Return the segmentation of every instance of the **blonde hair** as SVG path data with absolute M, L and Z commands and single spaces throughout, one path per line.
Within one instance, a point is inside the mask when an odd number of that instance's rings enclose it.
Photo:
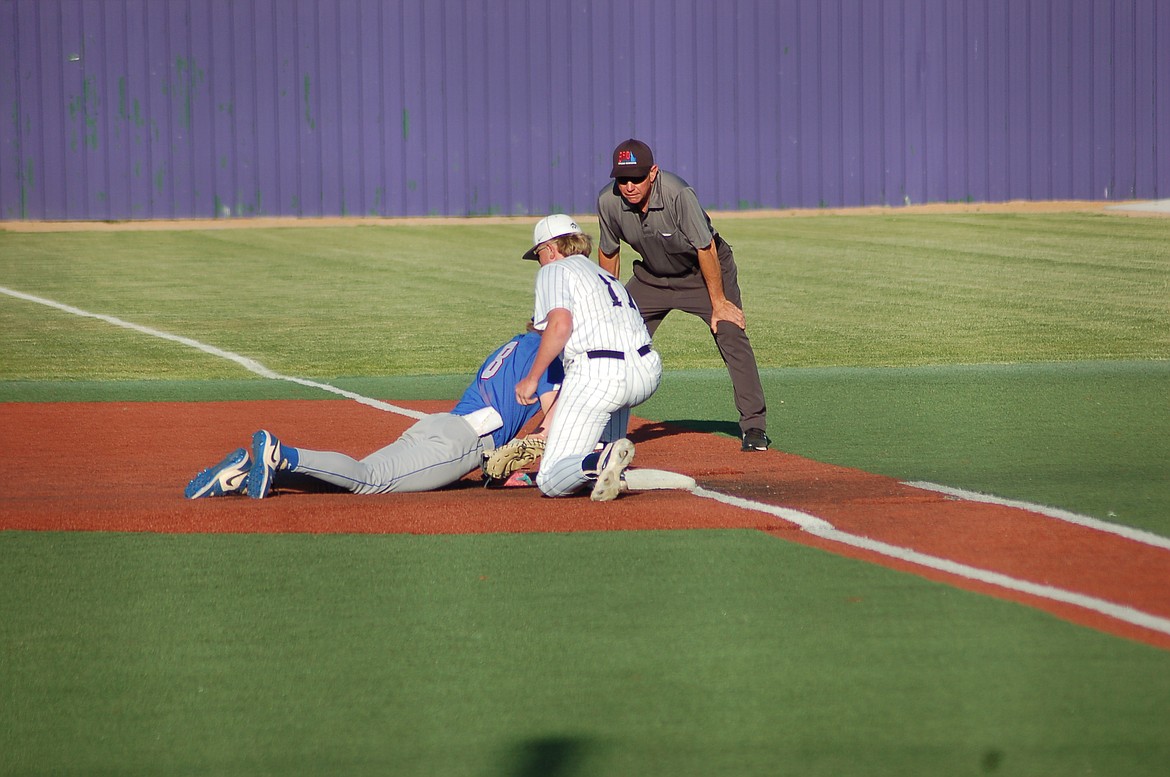
M 553 240 L 561 254 L 565 256 L 569 256 L 580 254 L 591 258 L 593 247 L 592 239 L 589 235 L 582 233 L 575 233 L 558 237 Z

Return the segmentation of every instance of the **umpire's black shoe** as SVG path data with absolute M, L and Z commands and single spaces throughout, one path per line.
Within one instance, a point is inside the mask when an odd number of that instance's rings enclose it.
M 760 451 L 767 450 L 771 442 L 770 438 L 766 434 L 763 429 L 753 428 L 743 433 L 742 442 L 742 451 Z

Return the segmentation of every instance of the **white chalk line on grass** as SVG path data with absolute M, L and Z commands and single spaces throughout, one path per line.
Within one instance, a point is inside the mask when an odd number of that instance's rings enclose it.
M 897 546 L 848 533 L 837 529 L 824 519 L 792 509 L 755 502 L 698 487 L 693 492 L 698 496 L 734 506 L 768 514 L 786 521 L 815 536 L 940 572 L 1053 601 L 1069 604 L 1105 615 L 1116 620 L 1170 635 L 1170 619 L 1146 613 L 1131 607 L 1050 586 L 1030 582 Z
M 1113 534 L 1136 542 L 1170 550 L 1170 539 L 1153 533 L 1104 521 L 1057 508 L 1020 501 L 921 481 L 911 481 L 904 484 L 912 487 L 932 491 L 959 498 L 963 500 L 997 505 L 1020 509 L 1088 528 Z
M 795 525 L 814 536 L 945 573 L 1050 600 L 1077 606 L 1120 621 L 1170 635 L 1170 620 L 1111 602 L 1049 586 L 1029 582 L 841 531 L 824 519 L 799 511 L 749 500 L 697 487 L 692 492 L 697 496 L 737 507 L 767 514 Z M 255 360 L 189 338 L 142 326 L 111 316 L 85 311 L 77 308 L 0 286 L 0 293 L 50 307 L 74 315 L 95 319 L 142 334 L 174 342 L 235 363 L 247 370 L 264 378 L 286 381 L 336 394 L 377 409 L 418 419 L 427 414 L 373 399 L 323 383 L 276 373 Z M 1082 524 L 1101 524 L 1117 529 L 1125 528 L 1051 508 L 1043 508 L 1053 512 L 1043 513 Z M 973 501 L 986 501 L 1036 512 L 1042 511 L 1034 505 L 972 494 Z M 909 483 L 915 486 L 966 498 L 966 492 L 930 484 Z
M 298 377 L 283 375 L 250 358 L 182 336 L 132 323 L 112 316 L 90 312 L 71 306 L 0 286 L 0 292 L 12 297 L 39 304 L 81 317 L 91 318 L 142 334 L 177 343 L 232 362 L 263 378 L 284 381 L 332 393 L 374 408 L 421 420 L 427 414 L 380 401 L 324 383 Z

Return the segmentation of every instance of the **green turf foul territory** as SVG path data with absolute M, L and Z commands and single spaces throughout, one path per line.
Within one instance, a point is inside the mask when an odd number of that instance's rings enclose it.
M 800 775 L 1083 774 L 1161 775 L 1170 756 L 1170 737 L 1159 713 L 1170 700 L 1170 654 L 1058 621 L 1039 612 L 778 540 L 754 530 L 550 535 L 412 536 L 181 536 L 7 532 L 1 535 L 0 647 L 3 651 L 0 774 L 179 774 L 516 775 L 542 764 L 547 774 Z
M 0 401 L 21 402 L 99 402 L 104 401 L 127 402 L 195 402 L 302 399 L 346 399 L 328 391 L 287 381 L 256 378 L 252 379 L 64 381 L 30 380 L 0 381 Z M 470 376 L 452 375 L 373 378 L 335 378 L 318 381 L 365 397 L 404 401 L 421 400 L 455 400 L 465 388 Z

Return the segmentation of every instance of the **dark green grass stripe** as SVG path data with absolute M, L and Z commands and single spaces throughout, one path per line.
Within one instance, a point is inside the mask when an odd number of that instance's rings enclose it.
M 186 401 L 193 402 L 304 399 L 345 399 L 329 392 L 286 381 L 256 378 L 237 380 L 143 380 L 59 381 L 0 381 L 0 400 L 17 402 Z M 407 400 L 456 399 L 466 386 L 467 376 L 414 376 L 410 377 L 325 379 L 320 382 L 370 397 Z

